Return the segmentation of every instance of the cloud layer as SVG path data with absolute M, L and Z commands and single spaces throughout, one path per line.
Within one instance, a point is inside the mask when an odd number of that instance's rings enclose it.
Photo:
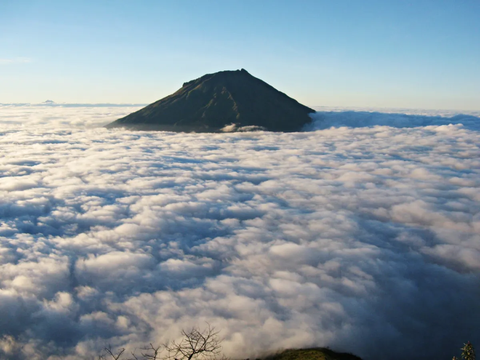
M 480 280 L 480 136 L 474 115 L 450 125 L 403 115 L 403 126 L 384 126 L 385 113 L 358 127 L 365 114 L 345 113 L 317 113 L 316 131 L 297 133 L 184 134 L 111 131 L 93 127 L 130 112 L 128 108 L 43 108 L 1 107 L 0 123 L 4 124 L 0 139 L 0 340 L 1 357 L 15 359 L 82 359 L 97 354 L 105 345 L 134 347 L 177 337 L 181 328 L 208 322 L 221 329 L 226 353 L 239 358 L 288 347 L 326 346 L 355 353 L 367 359 L 429 359 L 454 355 L 463 342 L 480 338 Z
M 23 63 L 29 63 L 33 61 L 29 58 L 21 57 L 17 57 L 15 58 L 0 58 L 0 65 L 18 64 L 18 63 L 22 64 Z

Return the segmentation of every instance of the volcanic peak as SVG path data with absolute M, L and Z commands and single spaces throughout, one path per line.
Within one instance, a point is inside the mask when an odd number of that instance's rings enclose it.
M 178 91 L 140 110 L 110 124 L 106 127 L 122 127 L 141 130 L 155 130 L 209 132 L 244 129 L 263 129 L 271 131 L 298 131 L 311 120 L 308 114 L 314 111 L 274 88 L 265 82 L 249 74 L 245 69 L 233 71 L 224 71 L 205 75 L 197 79 L 186 82 Z

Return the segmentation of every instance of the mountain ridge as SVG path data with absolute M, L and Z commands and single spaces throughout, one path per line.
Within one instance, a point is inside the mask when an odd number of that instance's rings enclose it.
M 350 353 L 340 352 L 334 351 L 329 348 L 321 347 L 316 347 L 312 348 L 292 349 L 283 350 L 273 354 L 268 355 L 260 360 L 362 360 L 361 358 L 355 355 Z

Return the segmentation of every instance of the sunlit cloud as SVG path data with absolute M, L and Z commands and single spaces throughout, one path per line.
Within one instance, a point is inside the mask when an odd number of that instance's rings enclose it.
M 286 133 L 181 134 L 156 132 L 109 131 L 99 127 L 131 110 L 123 108 L 4 107 L 0 108 L 0 176 L 0 355 L 9 358 L 48 358 L 57 354 L 73 360 L 97 355 L 106 344 L 133 349 L 150 342 L 158 344 L 175 337 L 181 328 L 209 323 L 222 331 L 225 353 L 240 359 L 287 347 L 326 346 L 358 354 L 367 360 L 382 357 L 394 360 L 435 358 L 454 353 L 462 342 L 480 337 L 478 297 L 480 278 L 480 159 L 478 117 L 411 116 L 353 113 L 317 113 L 310 132 Z

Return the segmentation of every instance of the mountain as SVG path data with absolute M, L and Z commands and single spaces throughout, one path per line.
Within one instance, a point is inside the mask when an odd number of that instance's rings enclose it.
M 285 94 L 277 90 L 265 82 L 249 74 L 245 69 L 233 71 L 224 71 L 205 75 L 197 79 L 187 82 L 175 93 L 153 103 L 140 110 L 107 125 L 108 128 L 121 127 L 138 130 L 159 130 L 185 132 L 204 132 L 237 131 L 259 129 L 264 129 L 270 131 L 298 131 L 306 124 L 312 122 L 308 114 L 316 111 L 299 103 Z
M 352 354 L 346 353 L 339 353 L 327 348 L 311 348 L 309 349 L 291 349 L 285 350 L 276 354 L 268 356 L 261 360 L 360 360 L 362 359 Z

